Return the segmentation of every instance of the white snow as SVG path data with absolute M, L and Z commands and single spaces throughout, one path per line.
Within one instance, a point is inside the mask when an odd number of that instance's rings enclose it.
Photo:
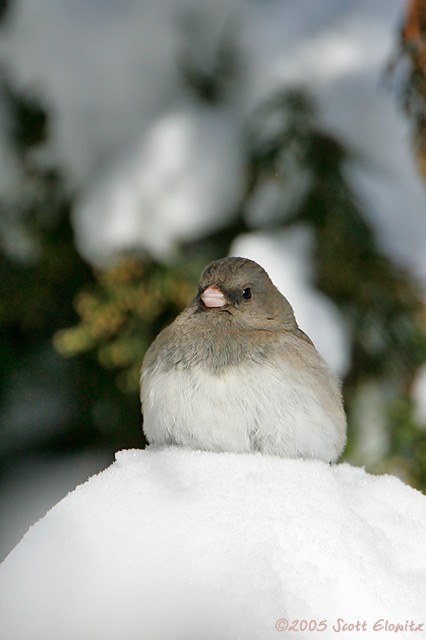
M 231 212 L 236 209 L 242 188 L 242 167 L 240 141 L 226 114 L 212 109 L 189 109 L 172 112 L 154 124 L 147 135 L 106 173 L 103 180 L 94 183 L 81 200 L 75 214 L 77 242 L 86 254 L 105 262 L 116 250 L 142 246 L 161 259 L 170 255 L 180 241 L 195 239 L 219 228 L 228 220 Z
M 7 640 L 181 640 L 266 640 L 279 638 L 328 639 L 424 638 L 426 621 L 426 498 L 394 477 L 372 476 L 347 464 L 330 466 L 318 461 L 292 460 L 260 455 L 217 454 L 172 448 L 156 449 L 118 452 L 116 463 L 72 492 L 33 527 L 0 567 L 0 635 Z M 325 631 L 283 632 L 287 620 L 326 626 Z M 377 631 L 384 624 L 423 625 L 423 631 Z M 358 624 L 365 630 L 343 633 L 343 624 Z
M 232 214 L 241 189 L 242 156 L 241 133 L 250 115 L 272 93 L 295 85 L 309 89 L 319 106 L 321 127 L 345 143 L 353 156 L 347 167 L 347 176 L 375 231 L 381 249 L 426 281 L 426 191 L 414 162 L 407 120 L 398 109 L 395 95 L 384 83 L 385 68 L 398 40 L 398 30 L 406 4 L 404 0 L 301 0 L 297 1 L 183 0 L 92 2 L 81 0 L 16 0 L 0 46 L 7 70 L 16 85 L 40 97 L 52 115 L 50 151 L 63 168 L 69 186 L 81 193 L 73 220 L 80 250 L 92 262 L 102 261 L 128 247 L 140 246 L 159 256 L 172 252 L 181 240 L 221 226 Z M 181 57 L 189 52 L 200 70 L 210 71 L 222 38 L 233 38 L 241 67 L 220 103 L 208 109 L 194 98 L 181 76 Z M 275 195 L 257 194 L 247 211 L 248 219 L 267 222 Z M 292 181 L 282 199 L 291 207 L 303 191 L 303 184 L 295 188 Z

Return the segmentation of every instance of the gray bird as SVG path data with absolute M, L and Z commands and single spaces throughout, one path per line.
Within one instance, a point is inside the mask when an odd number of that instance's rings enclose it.
M 335 461 L 343 450 L 346 439 L 346 420 L 339 383 L 304 332 L 298 327 L 291 305 L 273 284 L 265 270 L 255 262 L 244 258 L 224 258 L 211 263 L 202 272 L 197 295 L 185 310 L 159 334 L 146 353 L 141 373 L 141 396 L 144 418 L 143 428 L 149 442 L 156 445 L 174 444 L 190 448 L 222 452 L 259 452 L 294 458 L 317 458 L 326 462 Z

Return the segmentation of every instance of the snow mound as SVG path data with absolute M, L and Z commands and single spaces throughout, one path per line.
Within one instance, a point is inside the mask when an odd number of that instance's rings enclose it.
M 394 477 L 370 475 L 347 464 L 330 466 L 318 461 L 290 460 L 261 455 L 218 454 L 173 448 L 124 451 L 117 454 L 115 463 L 67 496 L 30 530 L 0 568 L 0 635 L 9 640 L 205 640 L 263 640 L 298 637 L 304 640 L 340 638 L 424 638 L 426 625 L 426 498 Z

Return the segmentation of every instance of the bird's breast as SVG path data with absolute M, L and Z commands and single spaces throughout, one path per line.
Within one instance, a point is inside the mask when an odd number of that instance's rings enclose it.
M 258 450 L 285 456 L 296 457 L 300 456 L 317 457 L 328 461 L 336 458 L 339 452 L 340 442 L 338 433 L 339 426 L 324 408 L 318 395 L 303 374 L 283 364 L 266 363 L 262 366 L 254 362 L 240 363 L 234 366 L 228 366 L 218 374 L 201 365 L 185 368 L 157 369 L 144 371 L 142 381 L 142 397 L 144 416 L 144 429 L 149 441 L 158 444 L 175 443 L 194 448 L 218 451 L 248 452 Z
M 272 357 L 277 348 L 277 342 L 275 337 L 271 332 L 249 331 L 243 331 L 237 328 L 234 330 L 225 324 L 224 326 L 216 325 L 199 328 L 195 326 L 193 331 L 188 331 L 180 335 L 178 339 L 165 341 L 157 361 L 163 369 L 178 369 L 199 368 L 222 376 L 228 369 L 252 362 L 262 363 Z

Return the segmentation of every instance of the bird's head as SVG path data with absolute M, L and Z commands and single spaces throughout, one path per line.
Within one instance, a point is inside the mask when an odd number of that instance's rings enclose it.
M 218 260 L 211 263 L 202 272 L 199 285 L 199 290 L 194 302 L 196 306 L 197 312 L 210 313 L 216 318 L 224 314 L 232 317 L 235 322 L 243 327 L 265 329 L 285 328 L 289 330 L 296 329 L 297 325 L 291 305 L 273 284 L 265 270 L 255 262 L 246 258 L 233 257 Z

